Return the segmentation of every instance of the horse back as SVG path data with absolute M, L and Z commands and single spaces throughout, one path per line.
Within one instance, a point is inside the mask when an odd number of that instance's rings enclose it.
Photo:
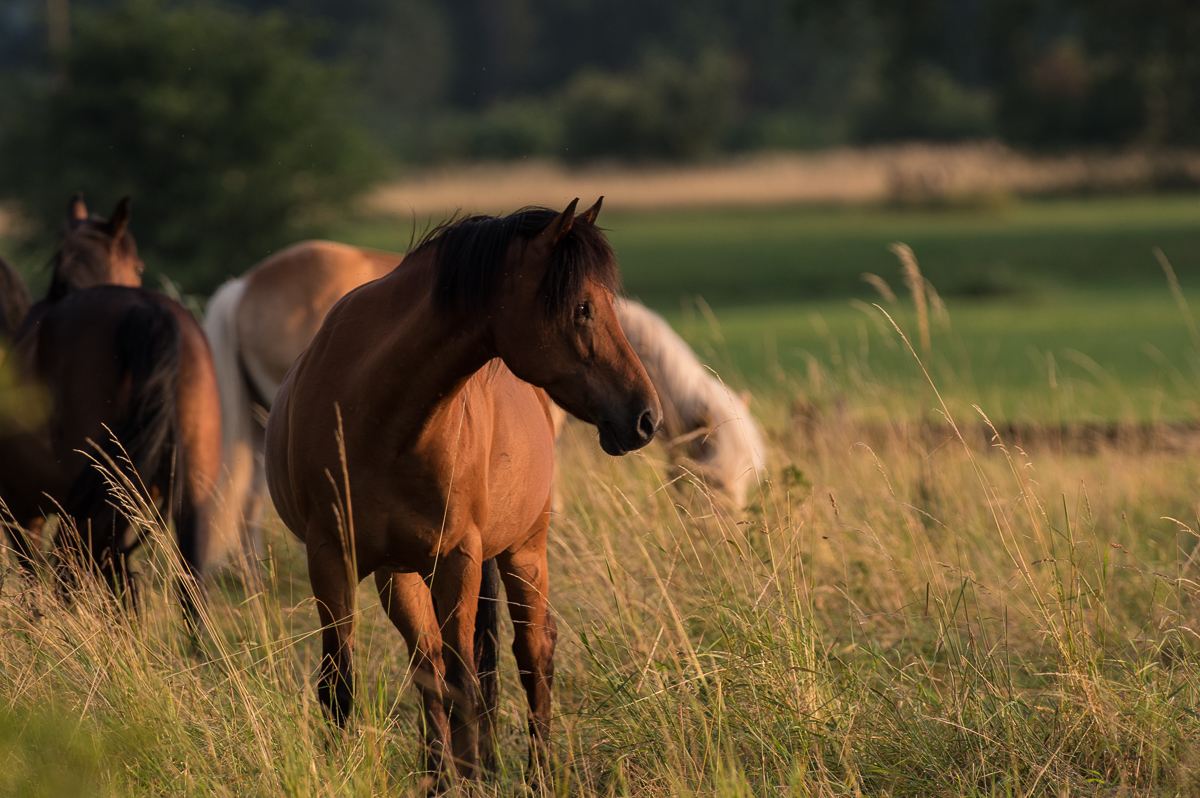
M 73 293 L 57 301 L 40 303 L 31 309 L 15 349 L 27 380 L 37 381 L 49 392 L 54 418 L 50 424 L 51 442 L 66 474 L 76 474 L 90 461 L 77 450 L 87 450 L 86 441 L 106 439 L 108 430 L 115 429 L 130 399 L 132 370 L 152 371 L 170 366 L 173 397 L 172 434 L 188 453 L 188 476 L 198 500 L 207 500 L 220 469 L 220 412 L 212 358 L 202 329 L 186 308 L 163 294 L 148 289 L 116 286 L 104 286 Z M 158 318 L 158 323 L 131 328 L 128 323 L 140 313 L 147 320 Z M 156 349 L 146 337 L 171 339 Z M 140 352 L 148 362 L 136 364 Z
M 331 308 L 350 291 L 389 272 L 399 263 L 402 256 L 325 241 L 306 241 L 289 247 L 261 262 L 244 276 L 245 288 L 237 307 L 235 324 L 244 366 L 260 398 L 269 407 L 287 371 L 316 334 Z

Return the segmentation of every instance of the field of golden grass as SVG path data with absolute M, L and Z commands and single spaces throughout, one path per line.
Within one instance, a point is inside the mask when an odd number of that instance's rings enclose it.
M 618 460 L 602 454 L 589 427 L 570 424 L 559 446 L 563 513 L 553 523 L 549 556 L 560 635 L 552 747 L 555 772 L 534 794 L 602 796 L 927 796 L 1194 795 L 1200 793 L 1199 462 L 1192 455 L 1102 443 L 1086 454 L 1053 445 L 1028 452 L 1004 440 L 954 432 L 988 424 L 981 411 L 949 411 L 910 350 L 908 380 L 883 383 L 830 370 L 818 380 L 785 373 L 753 405 L 769 436 L 770 479 L 744 507 L 730 507 L 666 461 L 659 445 Z M 0 597 L 0 793 L 19 795 L 413 795 L 419 758 L 417 719 L 402 643 L 365 585 L 360 594 L 358 712 L 348 733 L 332 732 L 321 716 L 312 684 L 319 654 L 315 614 L 299 546 L 277 522 L 270 526 L 261 590 L 228 573 L 216 578 L 202 657 L 189 650 L 169 589 L 172 561 L 162 526 L 147 518 L 150 552 L 140 563 L 146 607 L 134 623 L 94 596 L 63 607 L 45 586 L 25 582 L 8 563 Z M 506 648 L 502 657 L 501 772 L 469 795 L 523 794 L 524 701 Z M 866 412 L 876 423 L 869 446 L 853 421 Z M 925 407 L 938 424 L 913 421 L 912 405 Z

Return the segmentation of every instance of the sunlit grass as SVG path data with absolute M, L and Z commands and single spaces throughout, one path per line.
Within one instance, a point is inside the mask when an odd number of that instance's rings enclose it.
M 569 425 L 559 448 L 564 512 L 554 523 L 549 551 L 553 604 L 560 623 L 551 792 L 557 795 L 928 795 L 1195 794 L 1200 788 L 1200 660 L 1197 655 L 1200 460 L 1183 453 L 1103 446 L 1088 455 L 1052 445 L 1024 451 L 971 433 L 963 442 L 947 431 L 946 409 L 960 430 L 978 430 L 987 420 L 952 394 L 942 406 L 941 335 L 932 336 L 931 384 L 894 330 L 897 352 L 885 376 L 845 359 L 793 370 L 780 365 L 753 405 L 768 429 L 771 479 L 743 510 L 732 510 L 664 461 L 660 447 L 616 460 L 602 454 L 589 427 Z M 367 795 L 412 792 L 419 758 L 417 720 L 402 643 L 364 584 L 357 642 L 360 694 L 355 723 L 345 735 L 331 730 L 321 716 L 312 684 L 318 658 L 315 615 L 299 545 L 276 523 L 269 530 L 263 590 L 249 592 L 233 574 L 215 580 L 203 657 L 190 649 L 169 590 L 174 564 L 159 530 L 139 568 L 147 588 L 143 616 L 131 623 L 92 591 L 66 609 L 49 590 L 7 571 L 0 597 L 0 685 L 5 792 L 51 795 L 86 784 L 97 795 Z M 510 795 L 523 791 L 524 703 L 505 647 L 501 723 L 502 771 L 481 794 Z M 740 321 L 721 317 L 727 339 Z M 951 311 L 951 330 L 970 323 Z M 870 321 L 876 347 L 886 334 Z

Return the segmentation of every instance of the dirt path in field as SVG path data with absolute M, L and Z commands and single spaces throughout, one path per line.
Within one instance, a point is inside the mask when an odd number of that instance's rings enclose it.
M 948 424 L 923 424 L 905 421 L 893 423 L 857 422 L 848 419 L 824 418 L 802 402 L 793 408 L 793 422 L 809 444 L 836 442 L 841 446 L 848 440 L 861 441 L 874 448 L 883 448 L 889 445 L 919 446 L 930 451 L 949 445 L 958 445 L 958 433 L 974 451 L 991 449 L 1000 454 L 1002 446 L 1012 452 L 1054 451 L 1092 456 L 1103 450 L 1148 453 L 1200 454 L 1200 422 L 1127 423 L 1123 422 L 1074 422 L 1061 424 L 1018 422 L 999 423 L 993 428 L 983 424 L 960 425 L 957 431 Z
M 1075 154 L 1051 157 L 1027 157 L 994 142 L 962 145 L 909 144 L 860 149 L 842 148 L 812 153 L 761 154 L 710 165 L 653 168 L 593 167 L 571 170 L 559 164 L 540 161 L 453 167 L 424 171 L 378 189 L 365 200 L 368 211 L 388 215 L 442 216 L 457 210 L 496 213 L 535 203 L 559 208 L 577 196 L 587 203 L 604 194 L 606 207 L 623 209 L 806 204 L 918 203 L 977 203 L 1013 195 L 1091 190 L 1102 191 L 1149 189 L 1166 185 L 1200 184 L 1200 153 Z

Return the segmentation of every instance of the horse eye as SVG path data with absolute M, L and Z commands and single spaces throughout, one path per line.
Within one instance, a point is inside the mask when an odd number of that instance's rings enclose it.
M 590 301 L 586 301 L 576 306 L 575 315 L 577 321 L 582 321 L 589 320 L 592 316 L 592 307 Z

